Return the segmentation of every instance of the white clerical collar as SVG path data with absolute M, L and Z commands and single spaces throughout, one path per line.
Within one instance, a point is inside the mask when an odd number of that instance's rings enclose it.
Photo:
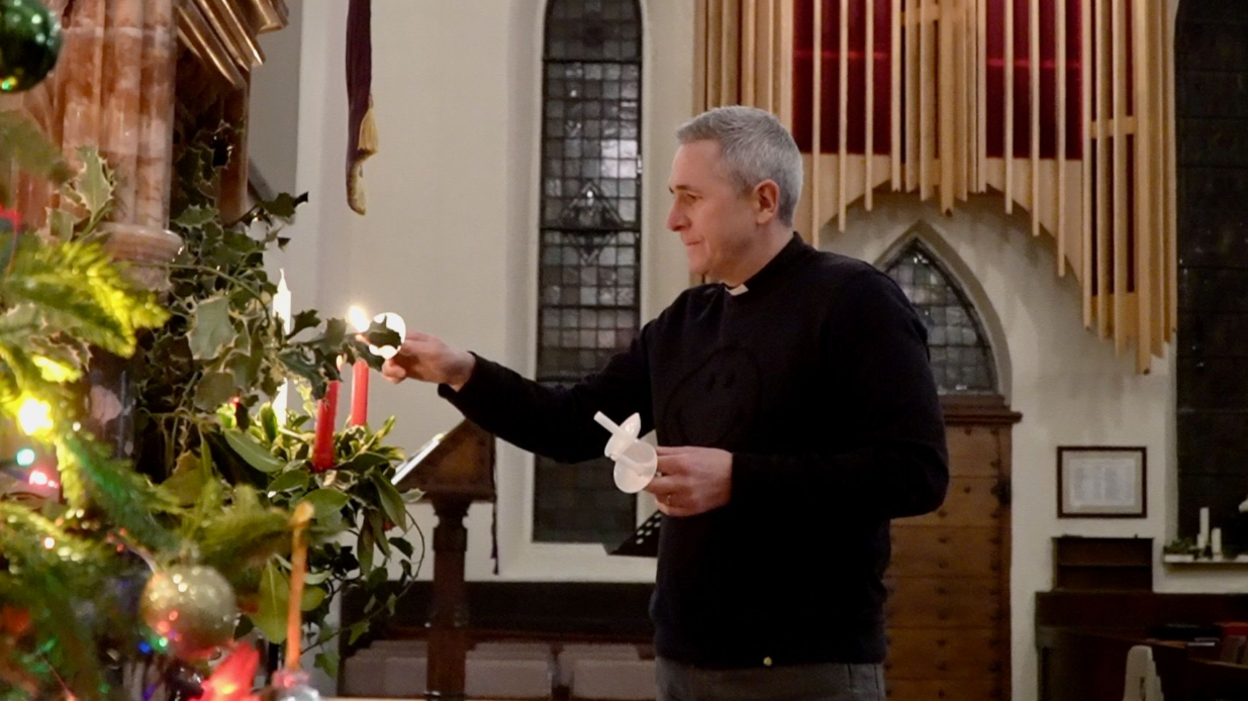
M 730 295 L 737 296 L 748 292 L 748 288 L 743 282 L 742 284 L 732 287 L 726 288 Z

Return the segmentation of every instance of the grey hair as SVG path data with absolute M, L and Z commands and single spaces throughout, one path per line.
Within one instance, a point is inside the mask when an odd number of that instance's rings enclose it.
M 792 135 L 773 114 L 757 108 L 741 106 L 724 106 L 704 112 L 678 128 L 677 137 L 681 145 L 703 140 L 712 140 L 720 145 L 722 161 L 726 167 L 724 175 L 738 184 L 743 192 L 751 189 L 764 180 L 772 180 L 778 185 L 779 199 L 777 216 L 786 225 L 791 226 L 803 183 L 803 166 L 801 154 Z

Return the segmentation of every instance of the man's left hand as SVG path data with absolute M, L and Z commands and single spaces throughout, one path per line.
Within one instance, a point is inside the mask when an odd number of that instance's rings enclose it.
M 728 504 L 731 493 L 732 471 L 732 454 L 720 449 L 700 447 L 658 447 L 658 474 L 645 489 L 655 495 L 661 512 L 668 516 L 681 517 L 698 515 Z

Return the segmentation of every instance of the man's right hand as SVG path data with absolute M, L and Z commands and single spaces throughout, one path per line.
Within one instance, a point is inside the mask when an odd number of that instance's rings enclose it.
M 451 347 L 436 337 L 417 332 L 409 332 L 397 354 L 384 362 L 383 376 L 394 384 L 410 378 L 427 382 L 447 384 L 457 391 L 468 381 L 475 366 L 476 358 L 471 353 Z

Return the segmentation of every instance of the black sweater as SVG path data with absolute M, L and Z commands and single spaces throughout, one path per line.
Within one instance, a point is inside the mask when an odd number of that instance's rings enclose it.
M 656 587 L 651 607 L 658 653 L 668 659 L 714 668 L 830 662 L 881 662 L 885 654 L 882 577 L 889 558 L 889 519 L 932 511 L 942 503 L 948 481 L 944 426 L 928 359 L 925 326 L 893 280 L 863 262 L 813 249 L 796 237 L 736 294 L 722 285 L 704 285 L 686 291 L 600 372 L 567 389 L 544 387 L 480 357 L 471 378 L 458 393 L 443 385 L 439 392 L 479 425 L 522 448 L 570 463 L 601 455 L 609 434 L 592 420 L 598 410 L 619 421 L 639 411 L 644 433 L 655 428 L 660 446 L 714 446 L 733 453 L 731 499 L 726 506 L 695 517 L 663 519 Z

